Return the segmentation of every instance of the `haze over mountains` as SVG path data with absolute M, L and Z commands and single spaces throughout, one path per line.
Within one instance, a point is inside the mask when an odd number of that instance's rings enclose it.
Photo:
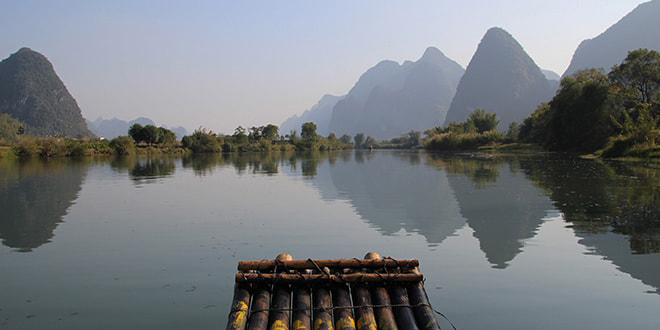
M 291 130 L 300 130 L 302 123 L 311 121 L 317 124 L 317 133 L 325 136 L 331 132 L 339 136 L 343 134 L 353 135 L 359 132 L 377 139 L 385 139 L 398 136 L 413 130 L 423 130 L 439 125 L 444 117 L 455 92 L 459 80 L 464 71 L 460 65 L 448 58 L 436 48 L 429 47 L 417 62 L 407 61 L 402 64 L 388 60 L 382 61 L 365 72 L 347 95 L 341 97 L 325 95 L 318 104 L 300 116 L 293 116 L 282 123 L 281 133 L 287 133 Z
M 477 108 L 496 113 L 500 121 L 499 130 L 504 131 L 512 121 L 521 122 L 542 102 L 550 100 L 558 86 L 558 74 L 541 70 L 518 42 L 503 28 L 491 28 L 484 36 L 467 68 L 463 68 L 436 48 L 429 47 L 418 61 L 406 61 L 402 64 L 392 61 L 382 61 L 364 73 L 345 96 L 326 95 L 314 106 L 299 116 L 294 115 L 281 124 L 280 134 L 284 135 L 293 130 L 299 131 L 302 124 L 309 121 L 316 123 L 318 133 L 325 136 L 332 132 L 337 135 L 362 133 L 379 140 L 395 138 L 412 130 L 421 131 L 455 121 L 464 121 L 470 112 Z M 93 133 L 108 138 L 126 134 L 128 127 L 139 120 L 128 122 L 114 118 L 107 120 L 98 119 L 87 126 L 76 101 L 69 92 L 46 57 L 28 48 L 22 48 L 0 63 L 0 113 L 5 113 L 25 124 L 25 133 L 36 135 L 93 136 Z M 601 67 L 607 70 L 624 59 L 628 51 L 640 48 L 660 49 L 660 39 L 655 35 L 660 29 L 660 0 L 654 0 L 639 6 L 601 34 L 580 44 L 564 76 L 583 68 Z M 178 138 L 187 133 L 183 128 L 173 127 Z M 141 123 L 153 124 L 150 120 Z
M 594 68 L 603 68 L 607 73 L 613 65 L 621 63 L 627 55 L 628 51 L 643 48 L 655 50 L 660 50 L 660 38 L 658 34 L 660 30 L 660 0 L 654 0 L 640 5 L 603 33 L 591 39 L 584 40 L 578 47 L 574 54 L 570 65 L 562 76 L 567 76 L 581 69 Z
M 280 135 L 288 134 L 294 130 L 299 132 L 303 123 L 308 122 L 314 122 L 317 126 L 317 133 L 323 136 L 327 136 L 330 132 L 329 127 L 332 110 L 338 101 L 344 98 L 344 96 L 336 96 L 327 94 L 322 97 L 320 101 L 310 109 L 301 114 L 300 116 L 294 115 L 283 122 L 280 126 Z
M 359 132 L 377 139 L 386 139 L 402 135 L 412 130 L 424 130 L 440 124 L 455 93 L 458 82 L 464 71 L 460 65 L 448 58 L 436 48 L 430 47 L 417 62 L 407 61 L 401 65 L 392 61 L 382 61 L 362 75 L 358 81 L 345 98 L 336 103 L 331 116 L 329 128 L 338 135 L 346 133 L 352 134 Z
M 406 62 L 401 65 L 392 61 L 381 62 L 364 73 L 349 93 L 340 100 L 336 96 L 330 103 L 326 98 L 302 115 L 289 118 L 282 124 L 282 128 L 299 130 L 302 123 L 313 120 L 319 128 L 319 134 L 326 135 L 332 131 L 338 136 L 345 133 L 352 135 L 360 132 L 378 139 L 391 139 L 412 130 L 424 131 L 435 126 L 446 125 L 454 121 L 464 121 L 470 112 L 477 108 L 496 113 L 500 122 L 497 130 L 504 131 L 513 120 L 520 123 L 535 110 L 539 103 L 549 101 L 558 88 L 560 77 L 557 73 L 540 69 L 519 43 L 503 28 L 492 28 L 486 33 L 466 70 L 460 76 L 460 83 L 453 83 L 458 70 L 451 59 L 446 58 L 439 50 L 430 47 L 419 62 Z M 592 67 L 609 69 L 612 65 L 620 63 L 630 50 L 641 48 L 660 49 L 660 39 L 655 35 L 660 29 L 660 0 L 654 0 L 639 6 L 599 36 L 581 43 L 564 75 L 571 74 L 578 70 Z M 424 64 L 430 62 L 435 63 L 435 69 Z M 330 116 L 330 125 L 324 122 Z

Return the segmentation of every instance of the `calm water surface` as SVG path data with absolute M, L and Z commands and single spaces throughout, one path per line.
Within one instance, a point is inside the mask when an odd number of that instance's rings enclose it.
M 216 155 L 199 157 L 90 160 L 0 161 L 0 329 L 224 329 L 238 260 L 270 259 L 282 251 L 299 258 L 353 258 L 372 250 L 397 258 L 419 258 L 432 305 L 447 315 L 459 329 L 660 329 L 660 170 L 630 164 L 594 162 L 550 155 L 498 157 L 432 155 L 427 153 L 382 151 L 347 153 Z

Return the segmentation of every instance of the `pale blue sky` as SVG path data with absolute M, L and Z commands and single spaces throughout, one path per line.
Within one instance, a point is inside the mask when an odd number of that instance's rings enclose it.
M 507 30 L 516 38 L 540 67 L 562 74 L 581 40 L 595 37 L 645 0 L 553 0 L 502 1 L 474 0 L 452 1 L 339 0 L 243 1 L 68 1 L 0 0 L 0 58 L 5 58 L 22 47 L 29 47 L 47 56 L 88 119 L 117 117 L 126 120 L 147 115 L 159 124 L 182 125 L 190 130 L 202 126 L 221 133 L 231 134 L 236 126 L 257 126 L 273 123 L 278 125 L 289 116 L 301 113 L 312 106 L 326 93 L 341 95 L 347 93 L 363 72 L 382 60 L 417 60 L 428 46 L 434 46 L 465 68 L 487 28 L 498 26 Z

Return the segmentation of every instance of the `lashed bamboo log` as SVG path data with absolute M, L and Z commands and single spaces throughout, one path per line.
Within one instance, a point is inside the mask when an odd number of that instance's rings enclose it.
M 306 330 L 311 329 L 311 298 L 310 291 L 305 288 L 301 287 L 296 287 L 293 291 L 293 301 L 292 330 Z
M 240 261 L 238 264 L 238 270 L 243 272 L 251 270 L 264 271 L 270 271 L 276 268 L 294 269 L 298 270 L 305 269 L 313 269 L 327 267 L 331 269 L 336 268 L 359 268 L 400 267 L 405 269 L 419 267 L 419 261 L 415 259 L 405 260 L 396 260 L 389 258 L 381 259 L 345 259 L 323 260 L 286 260 L 282 261 L 274 260 L 250 261 Z
M 266 330 L 268 325 L 268 320 L 270 300 L 270 293 L 267 287 L 262 285 L 256 287 L 254 292 L 252 306 L 250 311 L 250 315 L 248 323 L 248 330 Z
M 335 274 L 331 275 L 323 274 L 273 274 L 251 273 L 238 273 L 235 277 L 236 282 L 250 282 L 254 283 L 267 282 L 272 282 L 276 280 L 282 283 L 294 283 L 298 282 L 328 280 L 338 283 L 367 282 L 418 282 L 423 280 L 423 275 L 410 273 L 402 274 L 393 273 L 389 274 L 364 273 L 344 274 Z
M 329 290 L 324 286 L 319 286 L 313 290 L 314 312 L 313 330 L 333 330 L 332 309 L 332 302 Z
M 391 286 L 390 289 L 390 294 L 391 300 L 394 306 L 393 309 L 397 323 L 402 329 L 413 330 L 418 330 L 414 314 L 411 307 L 407 292 L 405 287 L 399 286 Z
M 228 319 L 227 328 L 229 330 L 244 330 L 246 326 L 247 322 L 250 300 L 249 285 L 244 283 L 235 283 L 234 294 L 231 309 Z
M 272 301 L 272 310 L 270 314 L 269 330 L 288 330 L 290 321 L 291 295 L 291 287 L 287 284 L 277 284 L 274 289 Z
M 332 292 L 333 304 L 335 308 L 334 312 L 335 326 L 335 330 L 355 330 L 356 327 L 353 315 L 350 295 L 346 284 L 334 284 L 332 288 Z
M 359 284 L 352 288 L 352 291 L 354 306 L 355 313 L 357 321 L 357 330 L 377 330 L 377 324 L 374 316 L 373 309 L 368 306 L 372 306 L 371 298 L 367 289 L 364 285 Z
M 441 330 L 430 305 L 422 282 L 421 282 L 408 286 L 407 290 L 410 302 L 413 307 L 413 311 L 416 317 L 418 327 L 423 330 Z
M 385 330 L 398 330 L 395 318 L 392 310 L 390 298 L 386 288 L 382 286 L 377 286 L 372 289 L 372 300 L 377 307 L 375 307 L 375 314 L 378 326 L 378 329 Z
M 277 283 L 274 287 L 273 291 L 272 306 L 272 310 L 270 314 L 269 330 L 288 330 L 289 328 L 291 301 L 291 288 L 289 284 L 283 284 Z M 293 260 L 293 258 L 290 254 L 282 253 L 275 258 L 279 261 L 288 260 Z

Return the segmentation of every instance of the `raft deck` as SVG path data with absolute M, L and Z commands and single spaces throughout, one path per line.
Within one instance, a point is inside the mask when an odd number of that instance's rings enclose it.
M 274 260 L 240 261 L 235 279 L 234 296 L 226 329 L 267 329 L 271 330 L 294 329 L 333 329 L 346 330 L 350 329 L 371 330 L 383 329 L 440 330 L 423 285 L 423 275 L 418 271 L 419 260 L 397 260 L 389 257 L 381 258 L 378 254 L 370 253 L 364 259 L 306 260 L 294 260 L 288 255 L 281 254 Z

